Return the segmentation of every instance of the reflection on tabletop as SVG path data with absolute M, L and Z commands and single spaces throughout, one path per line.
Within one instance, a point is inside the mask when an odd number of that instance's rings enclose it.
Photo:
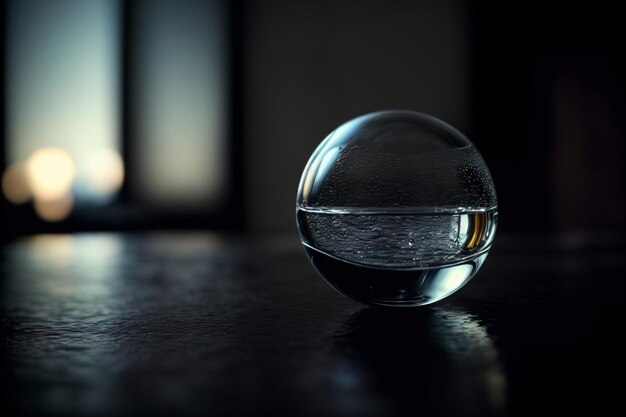
M 523 415 L 539 410 L 550 412 L 610 409 L 619 387 L 608 383 L 607 376 L 624 363 L 613 335 L 623 319 L 623 246 L 619 241 L 601 240 L 590 243 L 538 241 L 501 237 L 478 276 L 463 289 L 442 302 L 422 308 L 397 310 L 362 306 L 335 293 L 314 271 L 295 236 L 268 238 L 241 237 L 203 233 L 41 235 L 15 241 L 2 248 L 0 294 L 2 415 L 54 414 L 59 415 L 130 415 L 214 414 L 279 415 Z

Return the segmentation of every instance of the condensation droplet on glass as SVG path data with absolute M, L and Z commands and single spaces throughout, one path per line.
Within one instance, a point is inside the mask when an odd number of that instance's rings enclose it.
M 450 295 L 468 282 L 482 265 L 492 244 L 497 221 L 497 202 L 495 188 L 486 164 L 476 148 L 463 134 L 444 122 L 428 115 L 407 111 L 384 111 L 365 115 L 344 123 L 328 135 L 315 150 L 304 169 L 297 195 L 296 216 L 301 241 L 312 263 L 325 280 L 340 293 L 364 303 L 394 306 L 414 306 L 432 303 Z

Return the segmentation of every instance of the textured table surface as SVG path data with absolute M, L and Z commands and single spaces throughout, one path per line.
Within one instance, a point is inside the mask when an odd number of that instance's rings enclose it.
M 499 238 L 485 265 L 474 280 L 454 296 L 429 307 L 396 310 L 361 306 L 335 293 L 316 275 L 294 237 L 260 239 L 227 237 L 198 233 L 156 233 L 141 235 L 105 234 L 38 236 L 14 242 L 2 248 L 0 268 L 1 415 L 443 415 L 542 415 L 554 412 L 590 411 L 597 416 L 619 402 L 624 387 L 610 383 L 608 376 L 624 377 L 623 345 L 615 337 L 624 331 L 624 244 L 610 239 L 591 245 L 576 239 L 560 242 L 529 238 Z

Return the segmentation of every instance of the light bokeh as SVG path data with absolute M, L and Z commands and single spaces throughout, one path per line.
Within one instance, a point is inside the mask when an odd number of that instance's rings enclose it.
M 67 194 L 55 199 L 48 200 L 34 199 L 34 209 L 38 216 L 42 219 L 49 222 L 57 222 L 66 219 L 71 214 L 74 204 L 72 194 Z
M 6 168 L 2 176 L 2 192 L 8 201 L 14 204 L 24 204 L 31 200 L 31 191 L 28 182 L 27 170 L 24 163 L 13 163 Z
M 75 165 L 73 160 L 67 152 L 60 148 L 48 147 L 39 149 L 30 155 L 26 163 L 28 184 L 31 192 L 35 199 L 39 201 L 52 201 L 61 199 L 70 193 L 75 177 Z
M 114 194 L 122 187 L 125 175 L 123 160 L 120 154 L 116 151 L 112 149 L 100 149 L 95 151 L 89 158 L 81 176 L 84 182 L 84 187 L 81 189 L 83 193 L 94 198 L 105 198 Z

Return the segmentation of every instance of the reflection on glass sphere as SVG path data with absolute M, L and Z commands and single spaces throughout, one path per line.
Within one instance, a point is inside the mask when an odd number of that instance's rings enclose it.
M 497 202 L 495 188 L 486 164 L 473 144 L 457 130 L 440 120 L 424 114 L 406 111 L 385 111 L 365 115 L 344 123 L 327 136 L 313 153 L 304 170 L 297 195 L 296 212 L 299 235 L 312 263 L 329 284 L 344 295 L 365 303 L 394 306 L 414 306 L 432 303 L 455 292 L 472 278 L 485 260 L 493 240 L 497 219 Z

